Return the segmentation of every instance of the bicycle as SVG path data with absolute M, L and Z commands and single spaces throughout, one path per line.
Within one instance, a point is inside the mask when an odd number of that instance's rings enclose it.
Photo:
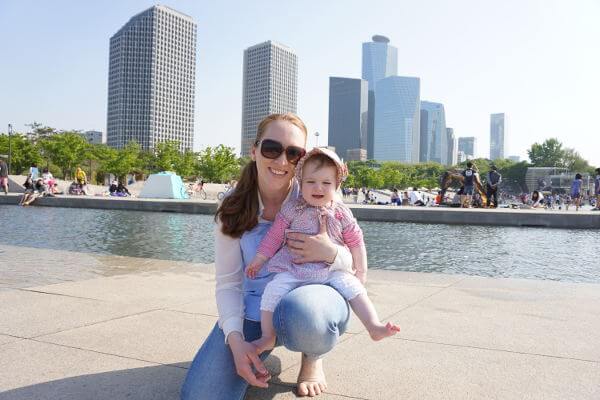
M 192 198 L 196 197 L 200 197 L 202 200 L 206 200 L 207 196 L 206 192 L 203 188 L 203 184 L 197 183 L 193 183 L 195 184 L 189 184 L 188 187 L 188 193 Z

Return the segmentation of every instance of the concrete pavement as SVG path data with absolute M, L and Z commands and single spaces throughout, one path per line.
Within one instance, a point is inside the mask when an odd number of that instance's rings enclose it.
M 600 399 L 600 285 L 383 271 L 372 270 L 367 287 L 381 317 L 399 322 L 403 330 L 397 337 L 373 343 L 355 317 L 336 349 L 324 359 L 330 389 L 324 399 Z M 57 270 L 71 257 L 108 266 L 98 277 L 77 282 L 64 282 L 28 287 L 7 281 L 0 275 L 0 399 L 176 399 L 191 360 L 217 319 L 214 297 L 213 266 L 207 265 L 100 255 L 58 252 L 52 260 Z M 274 377 L 268 390 L 250 389 L 246 399 L 291 399 L 300 356 L 278 347 L 267 361 Z M 24 258 L 23 268 L 33 268 L 40 260 Z M 50 257 L 54 250 L 44 250 Z

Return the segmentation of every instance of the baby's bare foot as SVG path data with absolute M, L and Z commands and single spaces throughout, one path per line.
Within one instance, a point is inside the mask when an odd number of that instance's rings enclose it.
M 252 342 L 252 343 L 257 349 L 257 353 L 260 354 L 266 351 L 273 349 L 275 345 L 276 341 L 276 337 L 274 336 L 262 336 L 262 337 Z
M 377 341 L 396 334 L 401 331 L 399 326 L 389 322 L 384 325 L 382 324 L 376 325 L 370 328 L 369 333 L 371 337 L 374 341 Z
M 316 359 L 303 356 L 302 361 L 301 369 L 298 376 L 297 383 L 297 394 L 300 396 L 307 396 L 312 397 L 317 396 L 324 392 L 327 388 L 327 385 L 323 369 L 322 359 Z

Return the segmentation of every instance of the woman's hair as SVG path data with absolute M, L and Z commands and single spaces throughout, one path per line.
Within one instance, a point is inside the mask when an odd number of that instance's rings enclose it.
M 575 179 L 582 179 L 582 175 L 579 173 L 578 173 L 575 175 Z
M 534 197 L 536 200 L 539 196 L 539 192 L 537 191 L 533 191 L 532 196 L 532 200 Z
M 599 174 L 600 174 L 600 168 L 596 168 L 595 172 Z
M 246 231 L 253 229 L 258 223 L 258 213 L 259 209 L 258 194 L 258 172 L 255 160 L 251 161 L 242 170 L 241 175 L 235 188 L 229 196 L 226 196 L 216 212 L 215 219 L 221 221 L 221 229 L 223 233 L 234 238 L 239 238 Z M 297 115 L 290 113 L 284 114 L 272 114 L 266 117 L 259 123 L 255 143 L 262 138 L 269 124 L 274 121 L 286 121 L 301 129 L 306 139 L 307 133 L 307 129 L 303 121 Z

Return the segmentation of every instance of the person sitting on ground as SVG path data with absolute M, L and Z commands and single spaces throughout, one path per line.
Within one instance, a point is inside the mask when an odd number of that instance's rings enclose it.
M 28 206 L 39 197 L 50 195 L 47 191 L 47 187 L 44 183 L 42 178 L 38 178 L 33 186 L 32 190 L 28 190 L 23 196 L 20 204 L 23 206 Z
M 536 190 L 532 193 L 531 200 L 532 204 L 531 205 L 532 208 L 539 208 L 543 207 L 544 201 L 544 197 L 542 193 Z
M 392 191 L 392 193 L 390 197 L 391 203 L 392 204 L 400 206 L 401 204 L 401 200 L 397 188 L 393 188 Z
M 409 196 L 408 191 L 404 191 L 403 193 L 402 202 L 402 206 L 409 206 L 410 204 Z
M 121 182 L 119 182 L 118 185 L 117 189 L 117 193 L 119 193 L 123 196 L 121 197 L 126 197 L 131 196 L 131 194 L 125 185 Z
M 0 187 L 2 187 L 5 193 L 5 195 L 8 195 L 8 191 L 9 187 L 8 182 L 8 167 L 5 161 L 1 158 L 0 159 Z
M 77 167 L 76 173 L 75 175 L 76 181 L 79 186 L 79 187 L 83 192 L 83 186 L 87 184 L 87 177 L 85 172 L 79 167 Z
M 116 179 L 115 180 L 114 179 L 109 187 L 109 195 L 112 196 L 117 196 L 118 187 L 118 183 Z
M 44 168 L 42 174 L 42 178 L 45 184 L 50 188 L 54 186 L 55 180 L 51 172 L 50 173 L 48 167 Z
M 412 192 L 410 194 L 410 202 L 412 206 L 425 206 L 425 204 L 423 201 L 420 193 L 416 187 L 414 187 Z

